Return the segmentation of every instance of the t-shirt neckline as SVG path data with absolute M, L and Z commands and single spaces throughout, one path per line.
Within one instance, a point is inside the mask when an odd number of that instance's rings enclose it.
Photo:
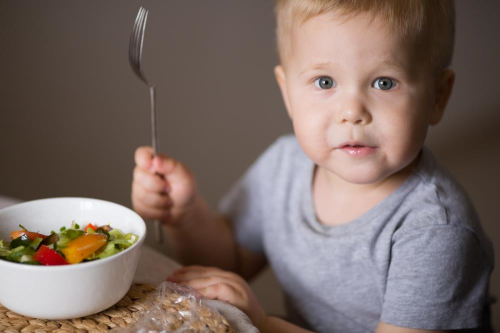
M 314 162 L 310 160 L 306 168 L 303 186 L 302 197 L 302 213 L 306 221 L 312 229 L 321 234 L 328 236 L 340 236 L 353 233 L 359 234 L 365 228 L 370 224 L 374 224 L 375 220 L 379 219 L 386 214 L 390 213 L 418 183 L 420 179 L 419 173 L 423 166 L 427 161 L 428 157 L 428 153 L 424 146 L 422 150 L 422 155 L 414 172 L 397 188 L 383 200 L 377 204 L 364 214 L 353 220 L 344 224 L 332 226 L 326 225 L 320 222 L 317 218 L 314 209 L 312 192 L 313 190 L 313 180 L 315 168 Z

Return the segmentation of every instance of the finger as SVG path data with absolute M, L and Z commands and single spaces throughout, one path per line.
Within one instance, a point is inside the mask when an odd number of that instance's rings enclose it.
M 191 178 L 191 173 L 187 167 L 182 163 L 174 159 L 162 154 L 161 156 L 154 156 L 152 163 L 152 170 L 157 173 L 166 177 L 177 179 L 184 179 Z
M 167 279 L 168 281 L 175 282 L 184 282 L 200 278 L 219 277 L 229 279 L 240 279 L 240 277 L 234 273 L 222 270 L 215 267 L 197 266 L 187 266 L 181 268 L 178 270 L 173 272 Z
M 144 146 L 137 148 L 134 155 L 134 158 L 136 165 L 146 170 L 147 170 L 151 169 L 152 165 L 152 161 L 154 154 L 153 150 L 151 147 L 147 146 Z
M 173 272 L 173 273 L 169 276 L 178 281 L 182 281 L 185 277 L 187 275 L 191 277 L 202 276 L 207 276 L 215 274 L 213 273 L 219 270 L 218 268 L 214 267 L 203 266 L 197 265 L 192 265 L 190 266 L 184 266 Z
M 134 203 L 139 203 L 147 207 L 155 208 L 160 209 L 168 209 L 172 207 L 173 203 L 170 197 L 166 194 L 162 194 L 155 191 L 151 191 L 143 186 L 137 182 L 132 183 L 132 199 Z
M 197 291 L 207 298 L 225 301 L 235 306 L 240 306 L 242 296 L 240 291 L 233 285 L 226 283 L 222 282 L 214 284 L 201 288 L 197 289 Z
M 169 211 L 165 209 L 161 209 L 153 207 L 147 206 L 146 206 L 140 202 L 138 202 L 133 200 L 132 202 L 134 211 L 136 211 L 142 218 L 146 219 L 167 221 L 169 217 Z
M 237 297 L 235 294 L 237 293 L 232 286 L 220 283 L 222 284 L 216 284 L 208 286 L 197 291 L 207 298 L 225 301 L 234 305 L 235 305 Z
M 233 286 L 233 288 L 238 289 L 238 281 L 224 276 L 213 275 L 211 276 L 202 276 L 183 281 L 179 284 L 183 285 L 187 285 L 197 290 L 205 288 L 212 285 L 221 283 Z
M 166 180 L 139 167 L 135 167 L 133 173 L 133 181 L 138 183 L 147 190 L 159 193 L 166 193 L 169 191 L 170 187 Z
M 217 285 L 225 285 L 229 286 L 239 295 L 243 294 L 244 289 L 243 282 L 233 276 L 210 275 L 212 276 L 200 276 L 187 280 L 181 282 L 178 284 L 189 286 L 196 290 L 200 292 L 212 286 Z M 221 287 L 217 287 L 212 291 L 216 291 L 216 289 Z M 219 272 L 224 272 L 223 270 Z

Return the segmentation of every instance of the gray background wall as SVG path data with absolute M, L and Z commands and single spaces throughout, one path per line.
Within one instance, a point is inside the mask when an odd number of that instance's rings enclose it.
M 130 189 L 134 151 L 139 145 L 150 145 L 148 90 L 130 71 L 127 56 L 129 36 L 138 9 L 142 4 L 150 10 L 144 53 L 144 67 L 148 77 L 157 85 L 161 150 L 188 164 L 196 175 L 202 191 L 212 206 L 254 159 L 278 136 L 292 131 L 272 71 L 275 63 L 273 2 L 268 0 L 102 1 L 30 1 L 0 0 L 0 152 L 0 194 L 24 200 L 62 196 L 96 197 L 130 206 Z M 499 22 L 500 2 L 495 0 L 457 0 L 457 37 L 454 62 L 457 78 L 455 89 L 443 122 L 430 131 L 427 144 L 467 189 L 476 205 L 486 231 L 498 249 L 500 245 L 500 229 L 497 215 L 500 160 L 500 63 Z M 270 272 L 265 272 L 253 285 L 265 308 L 272 313 L 282 313 L 280 294 Z M 492 292 L 500 297 L 499 273 L 495 271 L 492 278 Z M 494 324 L 500 329 L 500 305 L 494 307 Z M 158 247 L 150 236 L 147 243 L 170 255 L 168 246 Z

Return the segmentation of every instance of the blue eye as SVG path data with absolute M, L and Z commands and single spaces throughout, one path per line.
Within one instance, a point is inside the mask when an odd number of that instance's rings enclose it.
M 314 82 L 317 87 L 321 89 L 329 89 L 335 86 L 336 86 L 336 84 L 334 80 L 330 77 L 324 76 L 323 77 L 319 77 L 319 78 L 314 81 L 316 82 Z
M 385 77 L 381 77 L 381 78 L 376 79 L 373 84 L 373 87 L 377 89 L 384 90 L 389 90 L 394 87 L 396 86 L 396 82 L 393 80 L 389 78 Z

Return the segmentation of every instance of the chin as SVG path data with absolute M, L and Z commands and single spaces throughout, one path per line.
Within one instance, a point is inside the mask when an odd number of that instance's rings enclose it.
M 360 185 L 365 185 L 374 184 L 386 178 L 386 175 L 381 173 L 373 172 L 373 170 L 369 171 L 359 171 L 349 170 L 351 171 L 338 175 L 347 182 Z

